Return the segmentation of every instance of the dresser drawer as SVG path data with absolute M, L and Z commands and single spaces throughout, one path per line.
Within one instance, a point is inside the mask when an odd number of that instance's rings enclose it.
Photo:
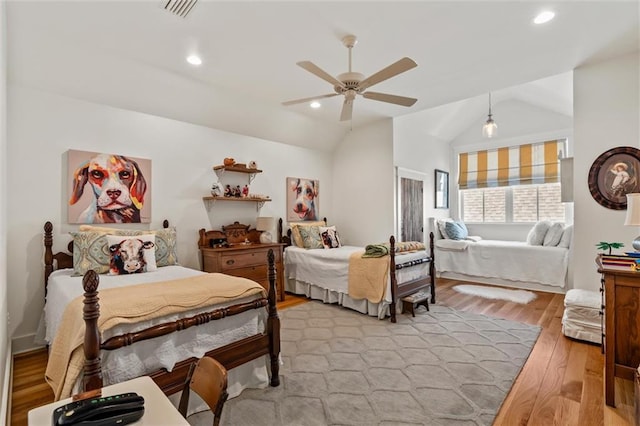
M 267 265 L 258 265 L 256 266 L 248 267 L 225 270 L 224 273 L 235 276 L 247 278 L 251 280 L 256 281 L 261 283 L 266 281 L 268 283 L 268 269 Z
M 235 253 L 223 254 L 221 257 L 221 266 L 224 272 L 229 269 L 243 268 L 248 266 L 259 265 L 267 265 L 267 255 L 268 251 L 264 250 L 247 253 Z M 280 260 L 280 252 L 275 252 L 275 261 L 277 264 Z

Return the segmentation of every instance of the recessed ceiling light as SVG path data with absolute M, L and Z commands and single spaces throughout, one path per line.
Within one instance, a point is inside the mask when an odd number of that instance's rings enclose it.
M 533 22 L 536 24 L 543 24 L 548 22 L 554 18 L 555 14 L 554 12 L 550 11 L 543 11 L 535 17 Z
M 321 107 L 321 103 L 317 101 L 314 101 L 310 103 L 310 107 L 316 109 Z
M 193 65 L 201 65 L 202 63 L 202 61 L 200 57 L 196 55 L 191 55 L 186 58 L 187 62 Z

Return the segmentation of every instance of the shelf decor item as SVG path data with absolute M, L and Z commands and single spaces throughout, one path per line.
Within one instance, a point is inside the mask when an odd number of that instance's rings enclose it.
M 627 201 L 626 194 L 640 192 L 640 150 L 633 147 L 618 147 L 609 150 L 600 155 L 593 163 L 590 169 L 588 177 L 588 184 L 590 192 L 595 201 L 607 208 L 617 210 L 623 210 L 627 209 Z

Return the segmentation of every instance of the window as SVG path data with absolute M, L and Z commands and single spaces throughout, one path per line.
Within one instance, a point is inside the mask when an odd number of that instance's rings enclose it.
M 564 207 L 561 201 L 561 187 L 559 181 L 560 171 L 559 162 L 566 139 L 471 152 L 461 153 L 459 157 L 459 176 L 460 212 L 463 220 L 469 222 L 500 223 L 527 223 L 541 220 L 564 221 Z
M 530 185 L 460 190 L 461 214 L 463 221 L 468 222 L 501 223 L 522 223 L 535 222 L 539 220 L 564 221 L 564 206 L 561 202 L 560 195 L 560 183 L 549 183 L 551 184 Z

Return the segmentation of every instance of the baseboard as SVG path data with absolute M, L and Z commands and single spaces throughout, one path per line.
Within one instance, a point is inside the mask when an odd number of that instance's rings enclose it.
M 14 337 L 11 341 L 14 355 L 20 353 L 27 352 L 43 348 L 45 345 L 39 345 L 35 343 L 35 334 L 30 334 L 18 337 Z
M 9 341 L 6 355 L 5 366 L 5 375 L 2 387 L 2 399 L 0 407 L 0 419 L 5 417 L 5 424 L 7 425 L 11 424 L 11 403 L 13 375 L 13 356 L 11 348 L 11 341 Z

